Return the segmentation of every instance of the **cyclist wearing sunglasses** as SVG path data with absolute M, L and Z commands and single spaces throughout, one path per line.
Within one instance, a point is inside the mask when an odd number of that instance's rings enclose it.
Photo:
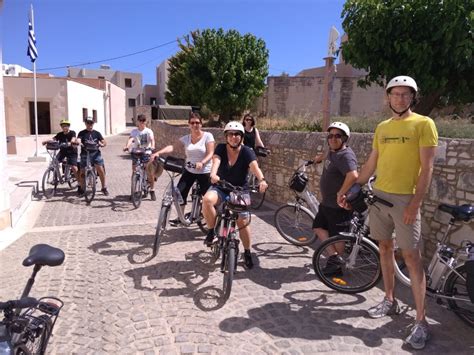
M 224 129 L 225 139 L 226 143 L 218 144 L 212 158 L 212 165 L 210 175 L 211 183 L 215 184 L 221 179 L 229 182 L 235 186 L 246 186 L 247 176 L 249 170 L 255 175 L 260 183 L 259 188 L 262 193 L 267 189 L 268 185 L 265 180 L 264 176 L 258 165 L 255 153 L 251 148 L 243 145 L 244 128 L 240 122 L 232 121 L 227 124 Z M 215 206 L 219 204 L 226 199 L 228 193 L 217 186 L 211 186 L 203 198 L 203 212 L 209 231 L 205 241 L 206 246 L 211 246 L 215 237 L 214 232 L 216 217 L 216 211 Z M 250 251 L 251 242 L 250 239 L 250 229 L 248 225 L 249 212 L 244 212 L 239 214 L 237 222 L 239 229 L 239 235 L 244 247 L 244 260 L 245 266 L 249 269 L 253 267 L 253 263 Z
M 321 241 L 325 240 L 340 233 L 348 230 L 353 212 L 340 207 L 346 193 L 355 182 L 358 176 L 357 169 L 357 159 L 355 154 L 351 148 L 346 145 L 350 135 L 350 130 L 348 126 L 341 122 L 334 122 L 328 128 L 327 140 L 329 149 L 325 158 L 323 172 L 320 181 L 320 188 L 322 199 L 318 212 L 313 222 L 313 228 L 315 233 Z M 323 272 L 328 275 L 336 275 L 341 273 L 341 268 L 336 248 L 331 255 Z M 313 159 L 317 162 L 322 161 L 323 156 L 317 156 Z

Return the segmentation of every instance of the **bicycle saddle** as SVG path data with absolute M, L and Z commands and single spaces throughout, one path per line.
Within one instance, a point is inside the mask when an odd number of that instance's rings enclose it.
M 23 266 L 39 265 L 42 266 L 57 266 L 62 264 L 64 260 L 65 256 L 64 252 L 58 248 L 52 247 L 46 244 L 37 244 L 30 249 L 30 252 L 28 257 L 23 260 Z
M 455 220 L 468 222 L 474 215 L 474 208 L 473 206 L 468 204 L 464 204 L 459 206 L 446 204 L 439 204 L 438 209 L 444 212 L 446 212 L 452 215 Z

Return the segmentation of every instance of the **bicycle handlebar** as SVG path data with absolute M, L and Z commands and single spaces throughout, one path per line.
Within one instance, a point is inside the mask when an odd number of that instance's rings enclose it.
M 394 205 L 390 202 L 383 199 L 373 194 L 373 183 L 375 182 L 376 178 L 376 176 L 371 176 L 368 181 L 367 184 L 368 190 L 371 195 L 370 198 L 372 199 L 373 203 L 377 203 L 378 202 L 384 205 L 389 207 L 393 207 Z
M 214 185 L 218 185 L 227 190 L 232 191 L 232 190 L 239 191 L 243 191 L 244 189 L 244 188 L 240 186 L 236 186 L 229 182 L 225 180 L 220 180 Z
M 26 308 L 35 307 L 38 305 L 39 301 L 36 299 L 32 297 L 24 297 L 24 298 L 17 300 L 12 300 L 5 302 L 0 302 L 0 310 L 22 309 Z

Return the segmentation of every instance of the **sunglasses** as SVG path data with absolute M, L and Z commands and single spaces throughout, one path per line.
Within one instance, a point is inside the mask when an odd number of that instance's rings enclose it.
M 249 118 L 245 119 L 245 121 L 253 122 L 253 120 L 251 119 L 247 119 Z
M 193 121 L 188 123 L 191 125 L 199 125 L 202 123 L 198 121 Z
M 236 132 L 229 132 L 225 135 L 228 137 L 232 136 L 233 137 L 239 136 L 240 138 L 241 134 L 242 133 Z
M 327 137 L 327 139 L 333 139 L 331 138 L 340 139 L 342 138 L 342 135 L 340 134 L 328 134 Z

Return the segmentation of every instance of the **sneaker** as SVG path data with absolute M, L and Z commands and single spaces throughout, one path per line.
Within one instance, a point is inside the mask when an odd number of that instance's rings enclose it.
M 78 187 L 77 193 L 78 197 L 83 197 L 84 195 L 84 190 L 80 187 Z
M 105 187 L 101 189 L 101 192 L 106 196 L 110 195 L 109 194 L 109 193 L 106 187 Z
M 384 297 L 383 301 L 368 310 L 368 314 L 370 318 L 381 318 L 388 315 L 392 315 L 399 314 L 400 312 L 400 308 L 397 301 L 395 299 L 392 303 L 388 298 Z
M 169 224 L 174 227 L 177 227 L 180 223 L 180 222 L 179 218 L 177 218 L 169 220 Z
M 339 255 L 331 255 L 328 259 L 326 263 L 326 266 L 322 269 L 322 273 L 326 276 L 342 276 L 343 272 L 342 271 L 342 265 L 345 263 Z
M 244 264 L 246 268 L 251 269 L 253 268 L 253 262 L 250 250 L 245 250 L 244 253 Z
M 213 243 L 214 238 L 215 236 L 214 229 L 210 229 L 212 230 L 209 230 L 204 242 L 205 245 L 209 247 L 211 247 Z
M 423 349 L 430 337 L 429 329 L 427 321 L 417 321 L 413 326 L 409 335 L 405 340 L 405 343 L 410 345 L 413 348 L 417 350 Z
M 150 197 L 152 201 L 156 201 L 156 196 L 155 191 L 150 191 Z

